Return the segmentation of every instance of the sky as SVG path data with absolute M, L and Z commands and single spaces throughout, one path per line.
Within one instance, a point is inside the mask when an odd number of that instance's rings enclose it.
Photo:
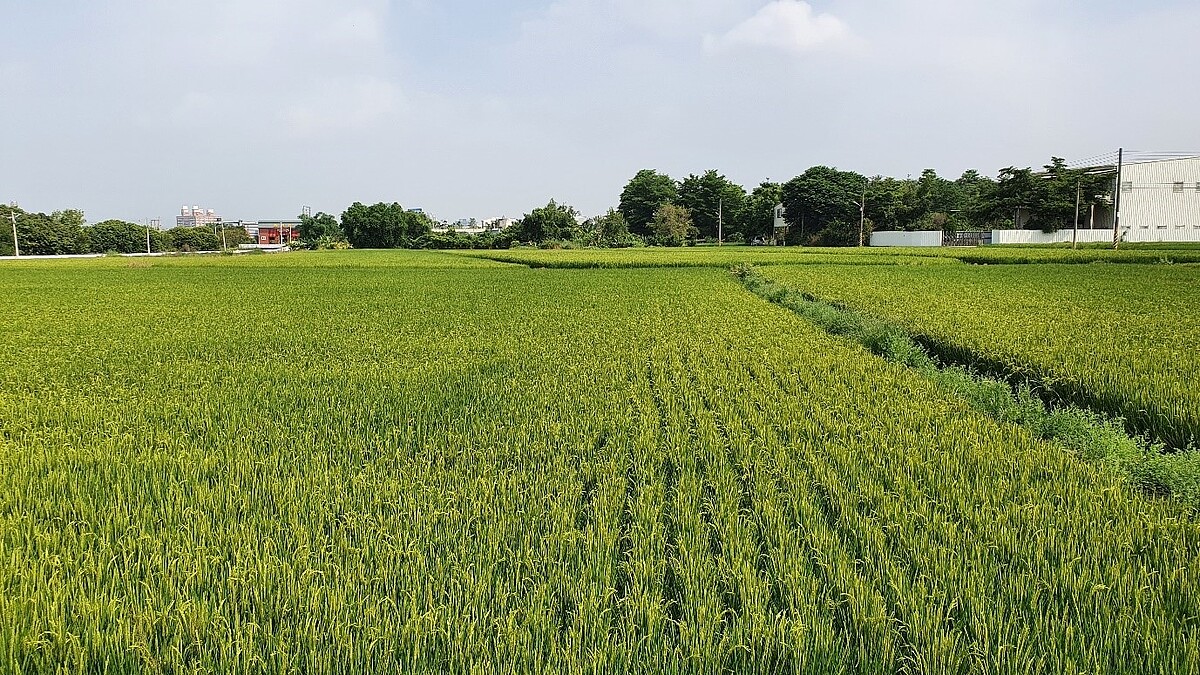
M 927 167 L 951 178 L 972 167 L 992 176 L 1005 166 L 1041 166 L 1052 156 L 1079 159 L 1124 148 L 1165 151 L 1200 151 L 1200 87 L 1194 86 L 1200 54 L 1200 4 L 1190 0 L 811 0 L 157 0 L 0 0 L 0 199 L 36 211 L 82 208 L 89 222 L 159 218 L 169 227 L 183 204 L 213 208 L 228 221 L 295 217 L 303 206 L 339 215 L 350 203 L 398 202 L 441 219 L 517 217 L 554 199 L 591 216 L 617 205 L 622 187 L 639 169 L 654 168 L 678 179 L 713 168 L 749 188 L 764 180 L 785 181 L 819 163 L 871 175 L 916 176 Z

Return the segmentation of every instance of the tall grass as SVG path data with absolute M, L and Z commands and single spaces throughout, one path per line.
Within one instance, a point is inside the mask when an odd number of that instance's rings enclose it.
M 299 264 L 314 257 L 215 260 L 209 265 L 122 267 L 71 265 L 0 269 L 0 459 L 0 672 L 805 672 L 1191 672 L 1200 667 L 1196 640 L 1199 525 L 1129 490 L 1114 476 L 1009 426 L 998 425 L 926 381 L 750 296 L 722 270 L 405 269 L 396 258 L 345 257 L 346 265 Z

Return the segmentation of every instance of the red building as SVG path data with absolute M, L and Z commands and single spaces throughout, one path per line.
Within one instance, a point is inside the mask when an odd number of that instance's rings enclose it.
M 298 228 L 301 221 L 259 221 L 257 229 L 257 243 L 261 245 L 278 245 L 285 244 L 299 239 Z

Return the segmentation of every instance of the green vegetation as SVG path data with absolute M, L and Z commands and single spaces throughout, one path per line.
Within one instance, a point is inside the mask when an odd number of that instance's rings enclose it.
M 50 214 L 26 212 L 19 208 L 0 205 L 0 231 L 5 233 L 0 239 L 0 256 L 13 256 L 14 250 L 10 226 L 15 215 L 17 239 L 21 254 L 25 256 L 100 254 L 109 253 L 147 253 L 147 234 L 151 252 L 178 251 L 216 251 L 224 247 L 235 248 L 240 244 L 251 241 L 244 228 L 225 225 L 214 227 L 178 227 L 163 231 L 142 225 L 119 220 L 108 220 L 92 225 L 87 224 L 81 211 L 68 209 Z
M 877 315 L 910 331 L 944 358 L 1031 382 L 1052 396 L 1125 418 L 1130 428 L 1181 449 L 1200 438 L 1200 307 L 1195 295 L 1200 269 L 1190 265 L 1084 266 L 1032 265 L 1024 266 L 950 266 L 924 270 L 897 267 L 856 269 L 854 274 L 833 267 L 774 267 L 763 271 L 767 277 L 821 299 L 834 301 Z M 1047 254 L 1071 253 L 1044 249 Z
M 750 290 L 772 302 L 788 308 L 829 333 L 854 340 L 878 355 L 914 369 L 943 388 L 967 401 L 971 407 L 1000 421 L 1018 424 L 1038 438 L 1055 442 L 1068 451 L 1090 460 L 1100 462 L 1125 475 L 1135 484 L 1155 494 L 1167 495 L 1200 512 L 1200 448 L 1167 453 L 1161 445 L 1127 435 L 1120 421 L 1071 405 L 1050 408 L 1039 398 L 1028 381 L 1021 381 L 1014 391 L 1009 382 L 984 376 L 967 367 L 941 365 L 903 328 L 873 316 L 812 298 L 805 293 L 768 278 L 757 268 L 742 264 L 731 270 Z
M 808 672 L 1182 673 L 1200 670 L 1200 646 L 1192 639 L 1200 613 L 1200 526 L 1174 503 L 1131 491 L 1118 473 L 1070 455 L 1011 424 L 993 421 L 939 386 L 747 293 L 724 269 L 532 269 L 464 255 L 427 252 L 323 251 L 276 256 L 38 261 L 0 265 L 0 350 L 8 359 L 0 379 L 0 668 L 10 672 Z M 854 278 L 877 266 L 828 267 Z
M 820 264 L 841 263 L 871 265 L 934 265 L 959 264 L 954 258 L 904 254 L 883 254 L 871 249 L 856 250 L 852 253 L 844 249 L 806 249 L 790 247 L 761 247 L 723 246 L 718 247 L 669 248 L 651 247 L 622 250 L 579 249 L 563 250 L 548 250 L 525 248 L 488 251 L 475 251 L 463 254 L 504 262 L 543 268 L 645 268 L 668 267 L 705 267 L 726 269 L 735 264 L 749 262 L 760 265 L 793 264 Z
M 1080 250 L 1045 248 L 986 247 L 978 248 L 871 248 L 736 246 L 727 245 L 682 248 L 642 247 L 632 250 L 576 249 L 538 249 L 527 247 L 500 250 L 476 251 L 468 254 L 536 267 L 569 268 L 656 267 L 728 267 L 744 262 L 758 265 L 838 263 L 851 264 L 875 264 L 934 265 L 964 263 L 975 265 L 1020 265 L 1042 263 L 1081 264 L 1102 262 L 1147 265 L 1200 262 L 1200 251 L 1190 249 Z

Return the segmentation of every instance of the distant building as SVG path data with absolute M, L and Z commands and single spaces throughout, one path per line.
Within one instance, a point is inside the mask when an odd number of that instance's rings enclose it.
M 516 220 L 511 218 L 503 217 L 496 218 L 484 219 L 482 222 L 482 226 L 485 231 L 500 231 L 516 224 Z
M 1168 240 L 1176 240 L 1175 235 L 1189 231 L 1193 234 L 1186 240 L 1194 240 L 1195 233 L 1200 232 L 1200 157 L 1126 163 L 1122 169 L 1120 192 L 1120 228 L 1133 234 L 1139 231 L 1157 231 Z
M 253 225 L 254 231 L 252 235 L 259 245 L 282 245 L 300 239 L 298 230 L 301 220 L 275 220 L 269 221 L 263 220 L 253 224 L 247 224 L 247 232 L 250 233 L 250 225 Z
M 185 227 L 210 226 L 221 222 L 221 217 L 217 215 L 213 209 L 203 209 L 198 206 L 187 207 L 186 205 L 182 207 L 180 214 L 176 216 L 176 227 Z
M 1126 160 L 1121 168 L 1120 193 L 1120 222 L 1119 235 L 1123 240 L 1133 242 L 1200 242 L 1200 157 L 1183 157 L 1171 159 Z M 1080 230 L 1113 230 L 1115 200 L 1112 193 L 1118 166 L 1110 165 L 1083 167 L 1088 171 L 1109 176 L 1111 186 L 1101 202 L 1080 214 Z M 1014 217 L 1014 229 L 1025 229 L 1031 215 L 1028 209 L 1018 208 Z
M 516 220 L 506 217 L 488 218 L 479 220 L 474 218 L 465 218 L 452 223 L 437 223 L 431 229 L 436 232 L 446 232 L 452 230 L 459 234 L 480 234 L 488 232 L 498 232 L 512 225 L 516 224 Z

